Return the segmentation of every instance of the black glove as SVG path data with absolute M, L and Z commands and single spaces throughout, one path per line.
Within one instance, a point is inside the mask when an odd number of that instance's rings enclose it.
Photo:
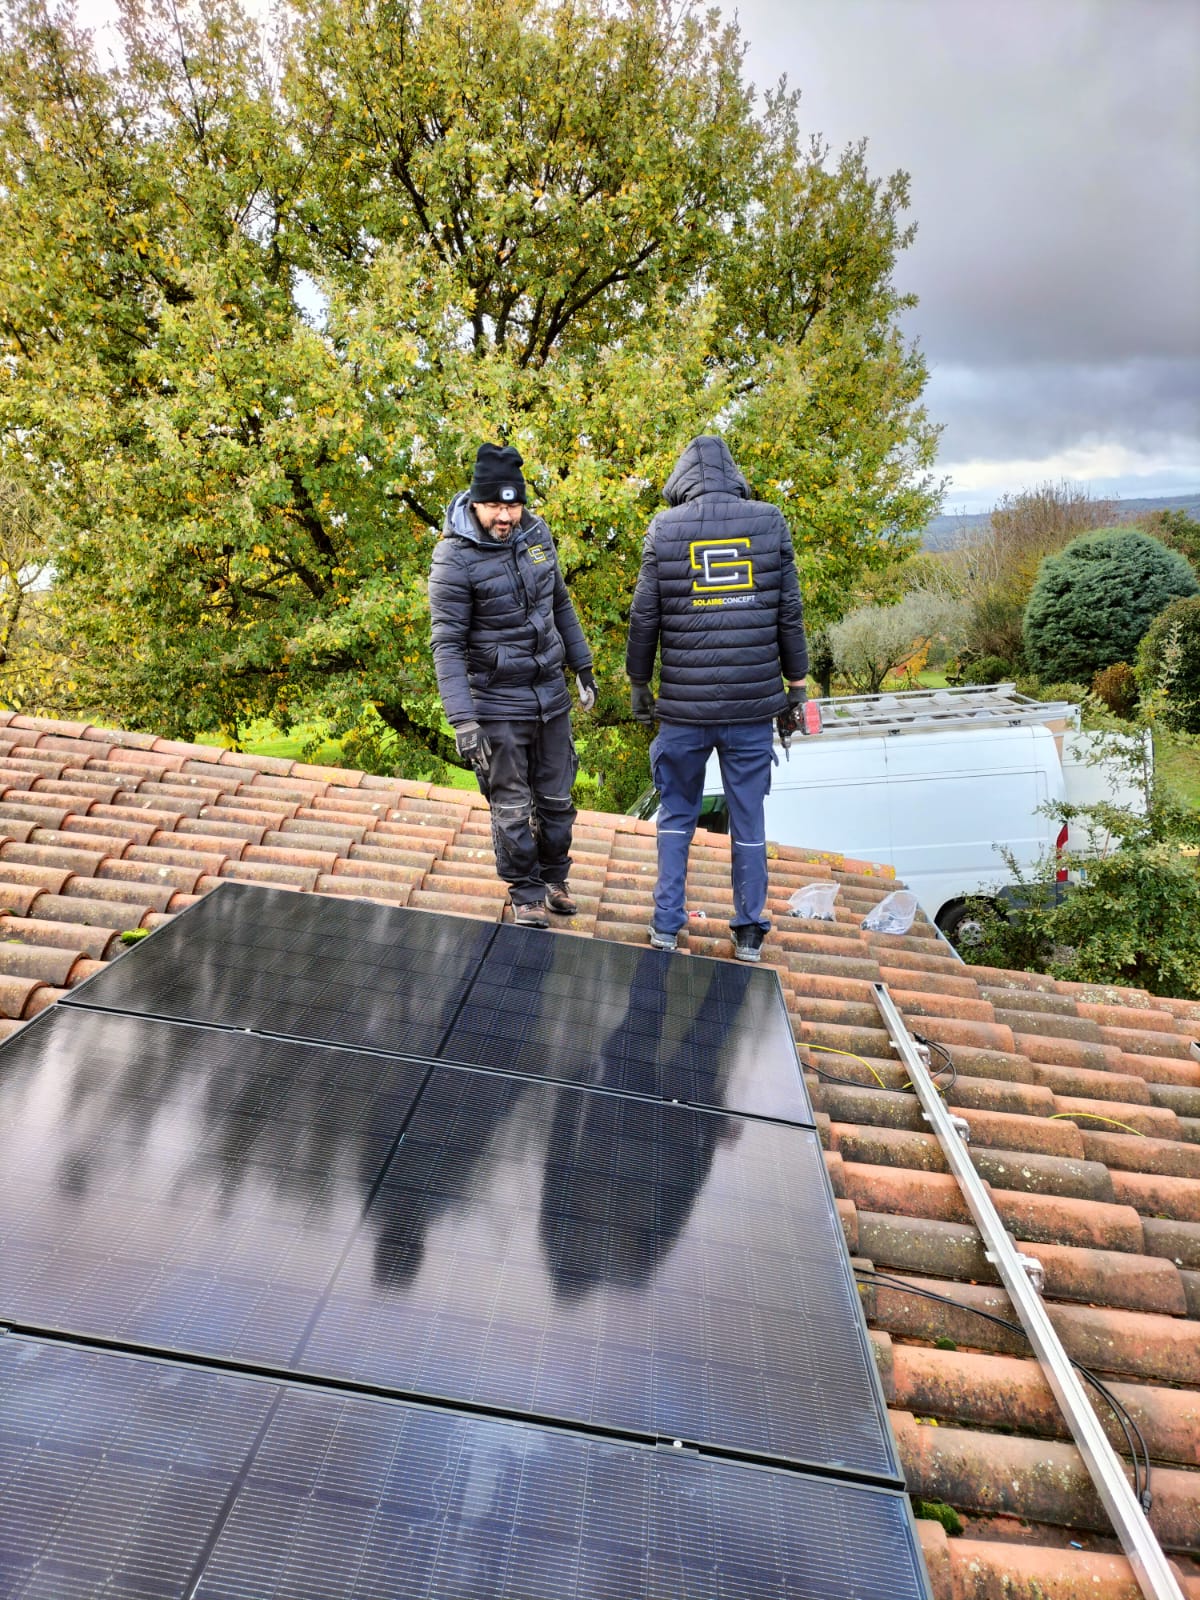
M 633 718 L 638 722 L 649 725 L 655 722 L 656 702 L 648 683 L 631 682 L 631 702 Z
M 459 725 L 455 730 L 455 742 L 458 755 L 466 760 L 479 772 L 486 774 L 489 770 L 491 747 L 486 735 L 477 722 L 472 721 Z
M 581 712 L 588 713 L 594 708 L 597 690 L 597 686 L 593 671 L 590 667 L 586 667 L 577 672 L 576 679 Z
M 781 741 L 786 742 L 798 732 L 804 735 L 807 731 L 804 718 L 804 710 L 807 700 L 806 688 L 802 685 L 787 688 L 787 706 L 777 719 L 777 727 Z

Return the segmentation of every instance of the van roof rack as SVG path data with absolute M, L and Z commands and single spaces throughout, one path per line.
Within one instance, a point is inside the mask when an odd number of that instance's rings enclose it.
M 1068 701 L 1045 702 L 1017 692 L 1014 683 L 890 692 L 871 695 L 839 696 L 819 699 L 823 721 L 822 734 L 898 734 L 909 731 L 931 731 L 972 726 L 1005 726 L 1062 721 L 1078 726 L 1079 707 Z

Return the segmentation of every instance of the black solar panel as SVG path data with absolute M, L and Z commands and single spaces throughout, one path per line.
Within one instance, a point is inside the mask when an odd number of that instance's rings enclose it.
M 428 1069 L 419 1064 L 317 1046 L 123 1016 L 56 1007 L 4 1046 L 0 1069 L 0 1319 L 180 1349 L 287 1362 L 362 1215 L 363 1206 Z
M 814 1125 L 778 980 L 773 973 L 703 958 L 686 958 L 615 943 L 540 937 L 509 926 L 500 927 L 440 1054 L 445 1059 L 794 1121 Z
M 0 1590 L 13 1600 L 89 1600 L 95 1596 L 198 1596 L 200 1600 L 379 1600 L 425 1600 L 487 1595 L 490 1600 L 628 1600 L 632 1595 L 695 1600 L 920 1600 L 928 1593 L 904 1499 L 897 1494 L 668 1449 L 579 1437 L 568 1432 L 353 1396 L 11 1337 L 0 1340 L 0 1464 L 6 1537 L 0 1548 Z
M 431 1055 L 437 1050 L 495 929 L 467 918 L 439 916 L 384 905 L 226 883 L 64 999 L 67 1004 L 242 1028 L 413 1055 Z
M 816 1135 L 807 1129 L 450 1068 L 436 1069 L 297 1365 L 306 1372 L 605 1428 L 622 1429 L 899 1480 L 899 1472 Z

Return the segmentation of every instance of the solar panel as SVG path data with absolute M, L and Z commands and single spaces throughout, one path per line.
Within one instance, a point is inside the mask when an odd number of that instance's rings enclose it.
M 222 1025 L 412 1055 L 434 1054 L 496 929 L 480 922 L 370 903 L 230 883 L 224 884 L 63 999 L 65 1004 Z
M 900 1475 L 816 1134 L 808 1129 L 453 1068 L 438 1068 L 432 1076 L 296 1366 L 301 1370 L 412 1394 L 452 1397 L 511 1412 L 725 1448 L 900 1482 Z
M 0 1341 L 0 1467 L 7 1537 L 0 1549 L 0 1589 L 17 1600 L 83 1600 L 95 1596 L 197 1596 L 201 1600 L 292 1600 L 298 1596 L 408 1600 L 485 1594 L 498 1600 L 626 1600 L 633 1594 L 699 1600 L 922 1600 L 928 1593 L 905 1502 L 899 1494 L 675 1450 L 581 1437 L 566 1431 L 193 1369 L 181 1365 L 9 1337 Z
M 813 1120 L 777 975 L 705 958 L 686 958 L 615 943 L 540 937 L 507 925 L 499 929 L 439 1056 L 444 1059 L 789 1120 L 812 1126 Z
M 418 1091 L 427 1067 L 396 1059 L 136 1017 L 54 1008 L 5 1045 L 0 1085 L 0 1297 L 0 1316 L 18 1324 L 120 1338 L 141 1344 L 288 1361 L 362 1216 L 364 1204 Z

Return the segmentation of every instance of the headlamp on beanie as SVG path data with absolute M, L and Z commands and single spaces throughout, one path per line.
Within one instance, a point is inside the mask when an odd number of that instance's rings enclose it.
M 477 451 L 469 494 L 470 503 L 523 503 L 527 500 L 526 484 L 521 472 L 523 458 L 514 447 L 482 444 Z

